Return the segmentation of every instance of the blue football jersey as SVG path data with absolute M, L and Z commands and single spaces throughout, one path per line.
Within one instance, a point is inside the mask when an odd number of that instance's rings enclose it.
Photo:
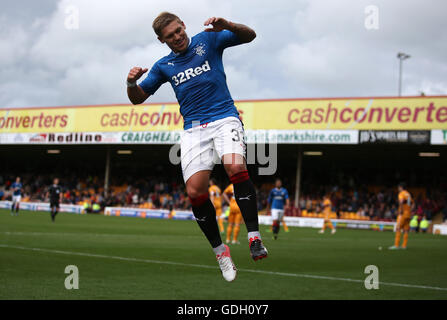
M 193 124 L 202 124 L 207 123 L 231 116 L 238 117 L 239 115 L 227 86 L 226 77 L 223 66 L 222 55 L 225 48 L 241 44 L 236 34 L 227 30 L 219 32 L 202 32 L 192 37 L 188 48 L 184 53 L 178 54 L 173 52 L 157 61 L 153 66 L 147 76 L 139 85 L 147 94 L 153 95 L 162 84 L 169 81 L 175 92 L 180 108 L 180 112 L 184 120 L 184 129 L 190 129 Z
M 13 190 L 13 195 L 16 196 L 21 195 L 22 183 L 19 183 L 15 182 L 13 183 L 12 183 L 11 187 Z
M 280 210 L 284 209 L 284 206 L 286 201 L 289 197 L 288 193 L 286 189 L 282 187 L 281 189 L 275 188 L 270 191 L 270 193 L 268 199 L 269 204 L 271 205 L 271 209 L 280 209 Z

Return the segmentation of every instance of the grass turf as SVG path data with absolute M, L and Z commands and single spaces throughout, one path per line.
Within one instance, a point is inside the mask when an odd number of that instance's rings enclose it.
M 289 233 L 281 230 L 278 241 L 271 240 L 271 233 L 264 232 L 268 226 L 261 226 L 264 242 L 269 251 L 268 259 L 255 262 L 250 259 L 244 225 L 239 238 L 241 245 L 230 245 L 233 259 L 239 270 L 236 280 L 231 283 L 224 281 L 210 247 L 194 221 L 178 221 L 60 213 L 53 224 L 48 213 L 20 211 L 19 216 L 11 216 L 8 210 L 0 209 L 0 299 L 220 299 L 282 299 L 447 299 L 447 237 L 424 234 L 410 234 L 408 250 L 388 251 L 387 247 L 393 243 L 394 233 L 384 232 L 340 229 L 336 234 L 318 234 L 316 229 L 304 228 L 291 228 Z M 366 290 L 363 282 L 367 276 L 364 272 L 366 265 L 376 265 L 379 269 L 379 290 Z M 67 276 L 64 272 L 67 265 L 76 265 L 79 270 L 79 290 L 67 290 L 63 284 Z M 412 286 L 427 286 L 431 288 L 421 288 Z M 388 283 L 402 284 L 397 286 Z

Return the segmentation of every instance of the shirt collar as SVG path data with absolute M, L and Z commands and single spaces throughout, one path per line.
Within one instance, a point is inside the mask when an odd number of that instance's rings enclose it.
M 185 51 L 181 53 L 177 53 L 173 51 L 171 52 L 176 56 L 178 56 L 186 52 L 187 50 L 188 52 L 189 46 L 190 48 L 192 41 L 191 43 L 191 38 L 188 37 L 188 41 L 189 41 L 188 47 Z

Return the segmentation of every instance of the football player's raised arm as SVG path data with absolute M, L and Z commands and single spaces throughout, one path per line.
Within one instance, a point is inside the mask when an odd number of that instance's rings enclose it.
M 147 100 L 147 99 L 150 95 L 144 92 L 142 88 L 138 85 L 134 87 L 129 87 L 127 88 L 127 92 L 129 99 L 134 105 L 143 103 L 143 102 Z
M 142 88 L 138 85 L 137 86 L 136 82 L 142 75 L 148 71 L 148 68 L 135 67 L 130 70 L 130 71 L 127 78 L 127 92 L 129 99 L 134 105 L 143 103 L 149 96 L 149 94 L 145 93 Z
M 204 24 L 205 26 L 212 25 L 212 27 L 204 30 L 210 32 L 218 32 L 225 29 L 230 31 L 237 35 L 239 39 L 242 43 L 246 43 L 250 42 L 256 38 L 256 34 L 254 30 L 249 27 L 245 25 L 232 22 L 223 18 L 213 17 L 206 20 Z
M 252 41 L 256 38 L 256 34 L 254 30 L 249 27 L 245 25 L 231 22 L 229 22 L 230 28 L 229 26 L 228 30 L 231 31 L 237 35 L 240 40 L 244 43 L 248 43 Z

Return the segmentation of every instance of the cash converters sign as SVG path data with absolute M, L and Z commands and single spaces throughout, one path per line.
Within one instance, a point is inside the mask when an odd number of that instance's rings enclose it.
M 277 101 L 253 102 L 251 110 L 242 104 L 237 104 L 244 112 L 244 122 L 247 127 L 255 129 L 276 129 L 280 128 L 286 130 L 296 129 L 323 130 L 420 130 L 447 129 L 447 96 L 443 97 L 382 98 L 368 98 L 305 100 Z
M 0 110 L 0 133 L 25 133 L 32 132 L 36 133 L 43 132 L 54 133 L 67 132 L 112 132 L 135 131 L 164 131 L 181 130 L 183 127 L 183 119 L 176 104 L 168 105 L 148 105 L 130 106 L 126 105 L 96 106 L 64 107 L 19 109 Z
M 245 101 L 235 102 L 247 130 L 422 130 L 447 129 L 447 96 L 437 97 L 380 98 L 347 98 L 253 101 Z M 116 105 L 15 109 L 0 109 L 0 134 L 9 133 L 43 133 L 118 132 L 179 131 L 183 130 L 183 120 L 177 104 L 152 104 L 148 105 Z

